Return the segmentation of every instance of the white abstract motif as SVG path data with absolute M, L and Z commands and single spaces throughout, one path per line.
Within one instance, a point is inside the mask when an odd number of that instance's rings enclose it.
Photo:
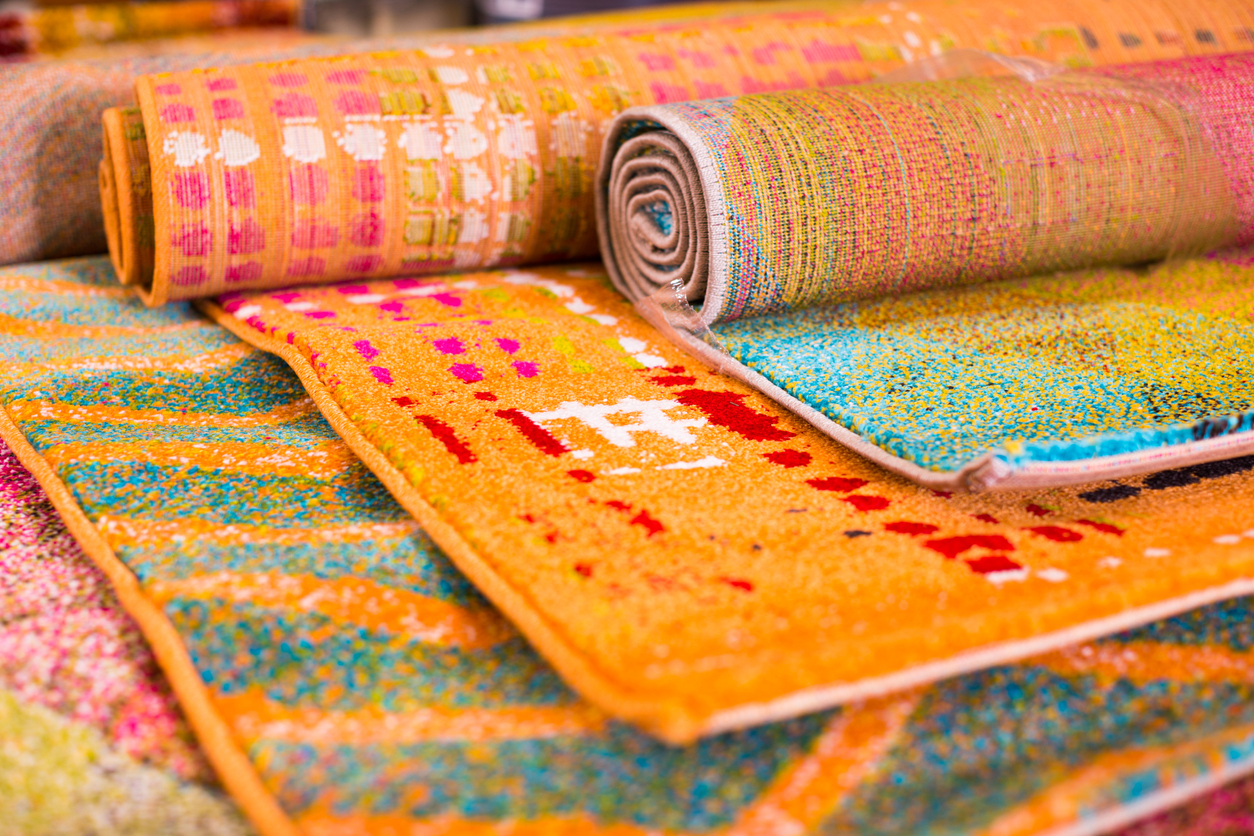
M 1028 569 L 1024 568 L 1014 569 L 990 572 L 983 574 L 984 579 L 998 586 L 1004 583 L 1013 582 L 1022 582 L 1027 580 L 1030 573 Z
M 449 58 L 455 55 L 455 51 L 448 46 L 436 45 L 423 47 L 418 50 L 420 52 L 431 58 Z
M 537 423 L 573 419 L 581 421 L 597 432 L 608 442 L 618 447 L 635 447 L 633 433 L 653 432 L 679 444 L 693 444 L 696 440 L 689 429 L 706 425 L 706 419 L 673 419 L 665 414 L 668 410 L 681 406 L 679 402 L 671 400 L 642 401 L 632 396 L 610 405 L 587 405 L 572 401 L 562 402 L 556 410 L 539 413 L 526 413 L 529 418 Z M 611 422 L 607 416 L 634 412 L 637 416 L 635 423 L 623 424 Z
M 165 153 L 174 157 L 175 165 L 182 168 L 193 167 L 200 164 L 209 154 L 210 150 L 205 137 L 200 133 L 192 131 L 174 131 L 167 135 L 164 141 L 163 146 Z
M 524 159 L 538 154 L 536 135 L 532 121 L 519 117 L 502 117 L 498 134 L 498 151 L 502 157 L 509 159 Z
M 443 149 L 454 158 L 461 160 L 472 159 L 481 155 L 488 149 L 488 140 L 485 134 L 468 121 L 458 120 L 451 120 L 446 126 L 448 140 Z
M 462 214 L 462 225 L 457 244 L 473 244 L 481 241 L 489 236 L 489 224 L 485 214 L 474 209 L 470 209 Z
M 481 202 L 492 195 L 492 181 L 487 172 L 477 163 L 471 162 L 463 164 L 460 168 L 460 199 L 469 202 Z
M 567 285 L 526 272 L 511 272 L 504 275 L 504 281 L 509 284 L 541 287 L 562 298 L 572 297 L 575 293 L 574 289 Z
M 458 119 L 468 120 L 473 118 L 486 102 L 484 98 L 459 90 L 452 90 L 447 92 L 447 99 L 453 116 Z
M 378 161 L 383 159 L 386 142 L 386 135 L 383 130 L 373 125 L 362 123 L 353 123 L 346 126 L 343 134 L 335 133 L 337 143 L 342 149 L 357 161 Z
M 647 368 L 657 368 L 667 365 L 666 360 L 658 356 L 647 353 L 648 344 L 636 338 L 628 336 L 619 336 L 618 341 L 622 348 L 638 362 Z
M 571 113 L 567 112 L 558 115 L 552 122 L 551 135 L 552 139 L 551 145 L 557 157 L 586 157 L 587 135 L 591 127 Z
M 261 155 L 259 145 L 253 138 L 246 134 L 229 128 L 222 131 L 219 137 L 219 151 L 215 154 L 215 158 L 222 160 L 227 167 L 238 167 L 247 165 L 259 159 Z
M 469 76 L 463 69 L 451 66 L 439 66 L 435 68 L 436 76 L 439 82 L 446 85 L 456 85 L 465 83 L 469 81 Z
M 441 146 L 443 138 L 437 125 L 427 122 L 417 122 L 407 124 L 399 139 L 399 145 L 404 148 L 408 159 L 412 161 L 421 160 L 437 160 L 441 157 L 442 151 Z
M 713 456 L 707 456 L 696 461 L 688 462 L 682 461 L 660 466 L 659 469 L 668 470 L 679 470 L 702 469 L 726 466 L 726 461 Z
M 284 155 L 301 163 L 316 163 L 326 158 L 326 148 L 324 135 L 321 129 L 315 125 L 298 125 L 284 125 L 283 132 L 284 143 L 282 148 Z

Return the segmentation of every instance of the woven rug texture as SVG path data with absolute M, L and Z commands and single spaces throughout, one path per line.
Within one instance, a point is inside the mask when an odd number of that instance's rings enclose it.
M 241 836 L 249 830 L 232 804 L 214 789 L 217 783 L 140 632 L 118 602 L 103 574 L 78 547 L 33 477 L 0 444 L 0 833 L 25 835 L 44 834 L 119 836 L 139 835 Z
M 212 315 L 246 340 L 285 358 L 337 431 L 456 563 L 581 693 L 607 711 L 674 741 L 791 715 L 972 670 L 1139 624 L 1201 603 L 1248 592 L 1251 565 L 1250 456 L 1134 478 L 1039 491 L 979 495 L 930 490 L 888 473 L 730 376 L 713 373 L 665 342 L 608 283 L 597 264 L 346 284 L 227 296 Z M 1111 268 L 999 291 L 1020 298 L 1036 293 L 1045 312 L 1056 299 L 1099 291 L 1165 298 L 1184 282 L 1210 291 L 1187 298 L 1202 305 L 1247 304 L 1254 271 L 1242 250 L 1229 256 L 1168 263 L 1150 272 Z M 1224 486 L 1183 511 L 1154 487 L 1196 482 L 1198 473 L 1222 477 Z
M 422 827 L 443 833 L 777 833 L 997 833 L 1080 832 L 1134 818 L 1254 767 L 1254 694 L 1250 694 L 1251 598 L 1234 598 L 1096 641 L 854 705 L 674 747 L 608 717 L 574 693 L 475 589 L 340 440 L 283 362 L 244 344 L 181 304 L 146 310 L 99 258 L 0 270 L 0 354 L 11 373 L 0 386 L 4 437 L 35 476 L 144 632 L 218 774 L 263 834 L 371 833 Z M 1147 576 L 1161 569 L 1164 549 L 1197 566 L 1224 564 L 1224 555 L 1250 554 L 1250 537 L 1218 524 L 1225 503 L 1247 503 L 1254 461 L 1177 473 L 1168 480 L 1116 485 L 1090 498 L 1057 493 L 1006 502 L 935 496 L 875 472 L 750 394 L 729 389 L 741 427 L 798 434 L 745 452 L 750 457 L 799 446 L 786 464 L 809 450 L 824 472 L 802 469 L 797 508 L 826 514 L 833 547 L 868 565 L 898 560 L 948 574 L 952 586 L 986 598 L 1017 589 L 1022 601 L 1057 588 L 1084 595 L 1048 566 L 1069 548 L 1089 557 L 1064 564 L 1091 590 L 1099 571 Z M 527 325 L 545 302 L 628 307 L 604 280 L 552 272 L 549 285 L 500 282 L 401 296 L 426 321 L 461 297 L 467 312 L 478 297 L 515 305 Z M 708 578 L 630 574 L 602 561 L 562 569 L 564 589 L 600 585 L 617 597 L 692 592 L 711 602 L 763 594 L 757 575 Z M 660 507 L 604 505 L 618 539 L 646 538 Z M 459 435 L 398 407 L 397 420 L 423 427 L 423 457 L 454 456 Z M 555 514 L 514 520 L 523 549 L 558 533 Z M 684 369 L 641 371 L 614 360 L 651 392 L 713 387 L 647 379 L 684 376 Z M 977 566 L 998 556 L 1024 560 L 1031 577 L 994 583 Z M 443 392 L 506 390 L 518 367 L 476 386 L 456 378 Z M 526 438 L 527 422 L 502 419 L 494 435 Z M 777 625 L 798 605 L 762 609 Z M 890 515 L 859 509 L 891 501 Z M 483 338 L 482 352 L 507 349 Z M 560 364 L 582 359 L 557 351 Z
M 152 248 L 152 269 L 136 281 L 152 304 L 239 289 L 424 273 L 596 255 L 592 183 L 610 117 L 629 106 L 844 84 L 866 80 L 923 55 L 958 48 L 990 49 L 1068 65 L 1101 65 L 1238 51 L 1254 46 L 1254 5 L 1237 2 L 1033 3 L 1010 11 L 993 0 L 945 4 L 924 1 L 853 7 L 846 3 L 797 5 L 693 22 L 639 25 L 477 45 L 433 44 L 413 49 L 143 76 L 136 82 L 148 154 L 132 171 L 126 136 L 108 153 L 117 186 L 106 190 L 106 209 L 122 231 L 147 229 L 140 216 L 152 215 L 151 232 L 133 246 Z M 111 197 L 129 186 L 136 196 L 127 208 Z M 111 248 L 116 260 L 129 247 L 122 242 Z
M 0 65 L 0 264 L 107 252 L 97 167 L 102 155 L 100 118 L 104 109 L 135 105 L 135 80 L 139 75 L 345 52 L 413 48 L 424 42 L 424 36 L 350 43 L 274 27 L 261 36 L 254 30 L 224 30 L 216 35 L 112 43 L 93 47 L 79 45 L 58 59 Z M 566 22 L 443 33 L 441 39 L 455 43 L 523 39 L 572 27 L 582 30 L 624 26 L 623 15 L 608 14 Z M 698 4 L 648 11 L 648 19 L 660 22 L 723 15 L 741 15 L 754 3 Z
M 1254 456 L 1239 445 L 1249 428 L 1253 209 L 1248 113 L 1254 3 L 1047 0 L 1011 10 L 992 0 L 806 3 L 696 7 L 369 45 L 303 43 L 274 50 L 0 67 L 0 135 L 12 137 L 0 177 L 0 262 L 104 250 L 110 257 L 0 267 L 0 432 L 113 591 L 72 647 L 82 655 L 116 630 L 120 673 L 88 677 L 95 687 L 133 675 L 124 700 L 23 685 L 41 654 L 72 653 L 48 638 L 0 689 L 0 724 L 24 730 L 6 770 L 31 797 L 80 798 L 89 813 L 131 784 L 151 787 L 168 827 L 239 833 L 246 826 L 206 781 L 206 760 L 253 829 L 266 836 L 426 832 L 452 834 L 958 834 L 1075 836 L 1118 828 L 1254 772 Z M 702 197 L 685 214 L 652 193 L 632 204 L 634 236 L 676 250 L 664 268 L 699 266 L 715 158 L 737 264 L 692 273 L 703 316 L 730 357 L 811 410 L 707 368 L 647 322 L 595 257 L 604 140 L 642 141 L 661 125 L 678 137 L 668 150 Z M 1066 468 L 1107 453 L 1141 455 L 1155 432 L 1205 446 L 1206 455 L 1083 484 L 973 495 L 901 478 L 831 438 L 815 414 L 920 469 L 959 471 L 981 456 L 1003 468 Z M 852 86 L 964 48 L 1025 59 L 1008 66 L 1049 77 Z M 835 124 L 865 190 L 812 215 L 796 194 L 837 187 L 804 166 L 824 150 L 802 141 Z M 993 396 L 1033 378 L 1022 358 L 1053 344 L 1056 379 L 1013 399 Z M 910 371 L 944 363 L 963 394 L 959 418 L 920 411 L 955 387 Z M 983 212 L 1004 218 L 953 246 L 941 227 Z M 964 188 L 915 200 L 910 177 Z M 844 291 L 814 281 L 834 251 Z M 23 772 L 27 750 L 73 767 Z M 862 380 L 835 365 L 854 345 Z M 47 634 L 81 617 L 49 609 Z M 1022 278 L 957 290 L 958 279 Z

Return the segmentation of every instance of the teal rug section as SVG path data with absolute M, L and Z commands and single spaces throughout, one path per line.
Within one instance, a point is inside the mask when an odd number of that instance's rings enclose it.
M 1254 270 L 1236 260 L 1201 259 L 1164 264 L 1142 270 L 1104 270 L 851 303 L 717 324 L 713 330 L 729 354 L 824 415 L 890 453 L 929 470 L 951 473 L 990 453 L 1017 468 L 1033 462 L 1074 461 L 1153 450 L 1254 429 L 1254 322 L 1233 296 L 1254 294 Z

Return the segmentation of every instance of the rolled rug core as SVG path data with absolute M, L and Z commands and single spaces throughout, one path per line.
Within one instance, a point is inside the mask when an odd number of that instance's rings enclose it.
M 657 130 L 626 140 L 612 160 L 608 191 L 598 191 L 599 201 L 608 195 L 611 205 L 599 207 L 598 216 L 602 238 L 627 265 L 619 274 L 629 297 L 639 299 L 679 280 L 689 301 L 697 301 L 704 295 L 709 268 L 709 216 L 697 165 L 687 146 L 669 131 Z

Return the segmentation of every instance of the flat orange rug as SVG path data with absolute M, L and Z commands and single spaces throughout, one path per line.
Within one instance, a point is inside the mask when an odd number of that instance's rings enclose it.
M 889 474 L 736 380 L 714 374 L 667 344 L 609 284 L 598 264 L 229 295 L 207 310 L 235 334 L 286 359 L 337 431 L 459 567 L 520 629 L 578 692 L 606 711 L 676 742 L 878 695 L 1016 659 L 1254 590 L 1254 470 L 1252 457 L 1182 467 L 1146 477 L 1044 491 L 981 496 L 929 490 Z M 1093 271 L 987 288 L 1046 301 L 1109 284 L 1147 294 L 1188 281 L 1191 295 L 1161 293 L 1165 305 L 1244 316 L 1254 277 L 1247 253 L 1150 269 Z

